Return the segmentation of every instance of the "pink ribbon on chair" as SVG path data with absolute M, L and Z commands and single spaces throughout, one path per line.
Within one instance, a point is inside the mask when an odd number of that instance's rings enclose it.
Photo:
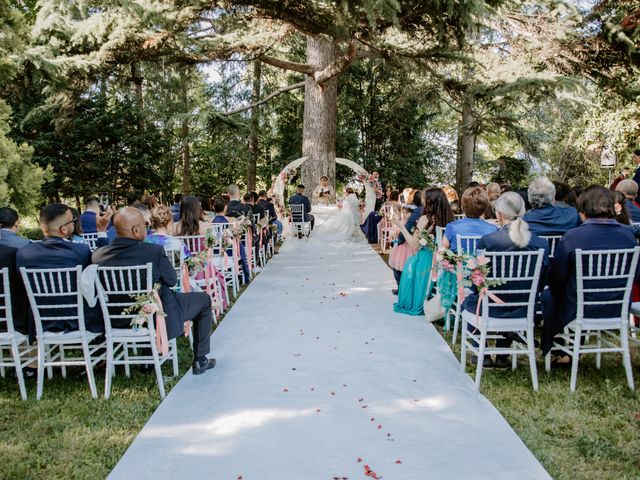
M 188 293 L 191 291 L 190 282 L 190 277 L 188 267 L 186 264 L 183 264 L 182 269 L 181 276 L 182 274 L 182 289 L 183 293 Z
M 498 304 L 504 304 L 505 302 L 491 292 L 485 287 L 479 291 L 479 294 L 476 309 L 476 322 L 478 322 L 480 314 L 480 310 L 483 299 L 485 295 Z
M 252 230 L 248 230 L 247 233 L 247 241 L 246 248 L 249 252 L 246 252 L 247 260 L 249 271 L 252 271 L 253 259 L 253 234 Z
M 457 292 L 458 305 L 460 305 L 464 299 L 464 295 L 463 272 L 462 263 L 458 260 L 456 267 Z
M 153 290 L 153 295 L 159 310 L 156 312 L 156 344 L 157 348 L 164 357 L 168 354 L 168 344 L 169 344 L 166 325 L 164 311 L 161 298 L 157 290 Z

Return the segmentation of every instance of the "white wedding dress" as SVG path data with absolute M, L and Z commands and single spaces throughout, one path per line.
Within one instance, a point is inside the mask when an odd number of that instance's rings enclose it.
M 317 225 L 312 235 L 313 238 L 323 241 L 335 241 L 358 240 L 363 236 L 359 227 L 361 222 L 360 204 L 358 198 L 355 194 L 349 194 L 344 198 L 342 208 L 331 207 L 331 215 L 322 215 L 325 217 L 321 223 Z

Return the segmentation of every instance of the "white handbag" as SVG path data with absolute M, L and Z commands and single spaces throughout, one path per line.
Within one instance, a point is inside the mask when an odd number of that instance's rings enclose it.
M 432 323 L 441 319 L 445 317 L 445 312 L 441 305 L 441 299 L 440 294 L 436 292 L 436 293 L 431 299 L 424 301 L 424 309 L 425 317 L 427 322 Z

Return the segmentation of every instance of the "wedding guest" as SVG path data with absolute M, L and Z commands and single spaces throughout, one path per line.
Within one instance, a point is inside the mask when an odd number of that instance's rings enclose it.
M 119 211 L 114 218 L 114 225 L 117 231 L 117 237 L 110 245 L 97 250 L 92 257 L 93 263 L 103 266 L 126 266 L 143 265 L 148 262 L 153 264 L 153 283 L 162 285 L 159 292 L 166 317 L 167 334 L 169 339 L 177 338 L 184 333 L 184 323 L 188 320 L 193 321 L 193 344 L 194 358 L 192 366 L 192 374 L 197 375 L 215 367 L 217 360 L 206 358 L 210 351 L 210 337 L 213 320 L 210 297 L 206 292 L 176 293 L 172 289 L 177 283 L 176 272 L 168 259 L 163 246 L 146 243 L 147 230 L 144 217 L 139 210 L 128 207 Z M 130 320 L 113 320 L 112 327 L 129 327 Z M 198 201 L 193 197 L 184 197 L 189 198 Z
M 94 196 L 87 199 L 85 203 L 85 210 L 80 217 L 82 228 L 83 233 L 97 233 L 96 218 L 100 213 L 100 208 L 99 199 Z
M 397 284 L 399 285 L 402 271 L 407 260 L 417 252 L 412 245 L 407 243 L 402 232 L 400 232 L 390 253 L 388 262 L 393 272 Z M 418 221 L 422 215 L 422 205 L 420 192 L 414 189 L 405 189 L 404 193 L 407 204 L 402 206 L 410 210 L 410 213 L 405 222 L 405 230 L 412 235 Z M 402 218 L 399 208 L 394 213 L 394 217 L 398 218 Z M 391 293 L 398 294 L 398 288 L 394 288 Z
M 631 225 L 632 222 L 626 207 L 627 198 L 622 192 L 618 191 L 614 191 L 615 199 L 615 204 L 616 220 L 620 223 L 624 225 Z
M 55 203 L 43 207 L 40 212 L 40 226 L 45 236 L 44 240 L 32 243 L 18 250 L 16 257 L 17 267 L 50 269 L 54 268 L 87 267 L 91 262 L 91 252 L 87 244 L 74 243 L 69 240 L 73 235 L 76 219 L 68 206 L 60 203 Z M 101 332 L 103 328 L 99 307 L 90 308 L 85 305 L 85 321 L 87 329 L 94 332 Z M 47 331 L 70 331 L 78 329 L 78 324 L 76 320 L 60 320 L 49 322 L 44 326 Z M 106 229 L 113 212 L 109 208 L 104 215 L 96 217 L 96 221 L 99 238 L 106 240 Z M 61 310 L 58 315 L 62 316 L 65 312 Z M 68 299 L 62 299 L 63 303 L 68 303 Z
M 545 356 L 551 349 L 555 335 L 561 332 L 565 326 L 576 318 L 576 260 L 575 253 L 576 249 L 591 250 L 605 250 L 635 248 L 637 242 L 631 230 L 616 221 L 615 200 L 614 192 L 601 186 L 590 186 L 579 196 L 577 205 L 583 224 L 566 232 L 559 242 L 552 261 L 549 277 L 549 289 L 544 291 L 541 296 L 544 321 L 541 348 Z M 605 304 L 598 306 L 586 306 L 585 315 L 599 317 L 612 317 L 620 313 L 616 308 Z M 616 286 L 616 280 L 594 281 L 590 288 L 610 288 Z M 569 364 L 570 356 L 560 356 L 553 361 L 555 365 Z M 608 300 L 607 292 L 594 294 L 593 300 L 600 299 L 604 301 Z
M 136 200 L 134 200 L 129 206 L 136 209 L 140 211 L 143 216 L 146 225 L 149 233 L 150 233 L 151 219 L 151 213 L 147 206 Z M 117 234 L 115 227 L 112 224 L 107 230 L 107 238 L 109 244 L 116 238 Z
M 0 269 L 7 268 L 8 270 L 11 299 L 12 315 L 14 327 L 19 332 L 26 335 L 32 333 L 29 325 L 30 313 L 28 300 L 20 274 L 17 268 L 16 261 L 17 248 L 0 244 Z M 0 334 L 4 331 L 0 328 Z
M 211 198 L 207 195 L 199 195 L 198 198 L 201 204 L 203 215 L 204 221 L 210 223 L 214 216 L 214 212 L 213 211 Z
M 159 203 L 157 199 L 154 195 L 149 194 L 145 194 L 140 198 L 139 202 L 144 205 L 146 206 L 149 211 L 150 212 L 159 205 Z
M 304 222 L 311 222 L 311 229 L 313 230 L 315 224 L 315 220 L 314 216 L 309 213 L 311 210 L 311 204 L 308 198 L 304 195 L 305 189 L 305 185 L 298 185 L 296 190 L 296 194 L 290 197 L 288 201 L 289 205 L 293 205 L 300 204 L 304 205 Z
M 531 231 L 539 235 L 560 235 L 573 228 L 579 225 L 580 219 L 576 210 L 572 207 L 561 208 L 553 205 L 555 198 L 555 187 L 551 181 L 545 177 L 540 177 L 532 181 L 528 189 L 528 198 L 531 205 L 532 209 L 525 214 L 524 219 L 528 224 Z
M 227 205 L 227 216 L 233 217 L 246 216 L 250 216 L 252 211 L 250 206 L 240 202 L 240 192 L 238 186 L 234 184 L 227 186 L 227 193 L 230 199 Z
M 525 203 L 521 196 L 514 192 L 506 192 L 499 197 L 495 204 L 495 211 L 498 224 L 500 229 L 479 239 L 476 248 L 488 252 L 509 252 L 545 250 L 538 289 L 542 289 L 546 283 L 549 264 L 549 247 L 548 242 L 530 231 L 528 225 L 523 219 L 525 212 Z M 526 315 L 526 307 L 494 308 L 490 309 L 490 316 L 497 318 L 518 318 Z M 473 288 L 471 295 L 465 298 L 462 308 L 475 314 L 479 299 L 477 289 Z M 497 355 L 494 366 L 490 357 L 485 357 L 484 367 L 508 368 L 511 364 L 506 355 Z M 496 340 L 496 348 L 507 348 L 511 346 L 512 341 L 518 339 L 516 335 L 505 335 L 504 338 Z M 528 294 L 520 295 L 516 294 L 502 300 L 513 302 L 519 301 L 528 302 Z M 516 282 L 504 287 L 512 290 L 526 287 L 522 284 L 519 288 Z M 492 289 L 501 290 L 501 286 L 497 286 Z
M 152 232 L 146 236 L 145 242 L 163 246 L 165 248 L 182 249 L 185 260 L 190 257 L 191 253 L 183 242 L 172 236 L 173 228 L 173 216 L 169 207 L 163 205 L 159 205 L 151 211 L 151 226 Z
M 228 203 L 226 203 L 225 199 L 221 197 L 215 197 L 213 204 L 215 215 L 212 224 L 229 224 L 237 221 L 237 219 L 227 215 L 227 211 Z M 250 277 L 248 264 L 245 247 L 243 243 L 239 241 L 239 252 L 241 263 L 242 271 L 245 281 L 248 282 Z M 233 256 L 233 250 L 230 250 L 226 253 Z
M 421 210 L 423 214 L 420 218 L 412 235 L 399 219 L 392 220 L 395 226 L 401 230 L 405 237 L 407 242 L 417 253 L 408 259 L 402 272 L 398 290 L 398 302 L 394 304 L 394 311 L 411 315 L 424 315 L 424 298 L 429 295 L 434 251 L 429 246 L 420 244 L 420 236 L 425 230 L 434 237 L 436 227 L 444 227 L 454 221 L 454 215 L 445 193 L 440 188 L 429 188 L 424 191 L 422 202 L 424 206 Z
M 445 230 L 442 241 L 442 246 L 447 249 L 457 252 L 457 236 L 483 236 L 496 231 L 497 227 L 482 219 L 490 203 L 489 198 L 484 189 L 479 186 L 466 188 L 461 200 L 463 213 L 465 214 L 465 218 L 449 223 Z
M 180 206 L 182 199 L 183 195 L 179 193 L 174 195 L 174 202 L 170 207 L 173 217 L 173 221 L 174 223 L 179 221 L 180 219 Z
M 632 159 L 636 167 L 637 167 L 633 177 L 632 180 L 636 182 L 636 184 L 640 185 L 640 149 L 634 149 Z M 637 200 L 640 204 L 640 198 L 636 198 L 636 202 Z
M 9 207 L 2 207 L 0 210 L 0 245 L 2 245 L 19 249 L 30 244 L 31 241 L 17 234 L 17 232 L 20 226 L 20 220 L 17 211 Z
M 565 183 L 556 181 L 552 183 L 554 183 L 555 191 L 555 200 L 552 204 L 556 207 L 563 208 L 571 208 L 572 206 L 569 202 L 571 201 L 570 198 L 572 191 L 571 187 Z
M 501 194 L 501 189 L 500 184 L 495 182 L 491 182 L 486 187 L 486 191 L 490 201 L 490 206 L 485 213 L 485 219 L 494 219 L 496 218 L 494 209 L 495 203 Z
M 614 179 L 609 188 L 615 191 L 617 186 L 620 181 L 627 179 L 630 175 L 631 169 L 628 167 L 624 167 L 622 170 L 621 174 Z
M 623 194 L 625 198 L 625 207 L 627 212 L 631 218 L 632 223 L 640 223 L 640 208 L 635 200 L 638 194 L 638 184 L 632 180 L 625 179 L 618 183 L 615 191 Z
M 187 195 L 183 197 L 180 214 L 180 221 L 174 224 L 174 235 L 181 236 L 204 236 L 210 224 L 205 221 L 200 201 L 195 197 Z

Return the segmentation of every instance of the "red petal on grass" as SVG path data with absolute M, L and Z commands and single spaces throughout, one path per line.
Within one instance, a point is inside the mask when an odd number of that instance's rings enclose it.
M 286 387 L 285 389 L 284 387 L 283 392 L 288 392 L 289 391 Z
M 358 457 L 357 460 L 358 463 L 361 463 L 362 462 L 362 458 Z
M 395 463 L 397 464 L 401 464 L 402 463 L 401 460 L 396 460 Z
M 382 425 L 380 424 L 376 427 L 379 429 L 383 428 L 382 427 Z

